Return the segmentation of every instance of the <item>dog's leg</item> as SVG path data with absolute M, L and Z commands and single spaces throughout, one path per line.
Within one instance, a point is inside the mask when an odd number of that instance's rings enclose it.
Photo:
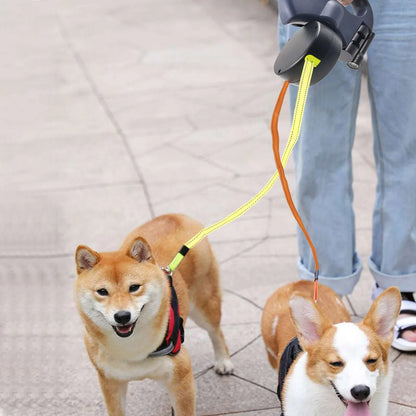
M 171 377 L 160 381 L 165 384 L 169 392 L 172 401 L 173 409 L 173 414 L 176 416 L 195 416 L 195 388 L 191 365 L 191 361 L 188 352 L 183 346 L 180 353 L 172 358 L 174 365 Z
M 190 316 L 196 324 L 207 331 L 210 337 L 213 346 L 215 358 L 215 371 L 221 375 L 232 374 L 233 370 L 233 365 L 231 361 L 228 349 L 220 326 L 221 318 L 221 310 L 222 296 L 219 279 L 219 270 L 217 262 L 214 258 L 208 272 L 204 280 L 204 290 L 195 291 L 191 299 L 192 305 L 190 312 Z
M 125 407 L 127 388 L 127 382 L 109 379 L 99 373 L 99 379 L 103 395 L 106 403 L 107 411 L 109 416 L 125 416 Z
M 232 374 L 233 370 L 233 365 L 231 361 L 228 349 L 220 326 L 221 314 L 221 299 L 219 295 L 213 295 L 208 302 L 201 306 L 195 304 L 195 308 L 191 311 L 191 317 L 195 322 L 199 326 L 207 331 L 210 337 L 213 346 L 215 358 L 215 371 L 221 375 Z
M 215 370 L 218 374 L 223 375 L 228 375 L 233 373 L 233 366 L 225 340 L 220 326 L 207 331 L 213 345 L 215 357 Z

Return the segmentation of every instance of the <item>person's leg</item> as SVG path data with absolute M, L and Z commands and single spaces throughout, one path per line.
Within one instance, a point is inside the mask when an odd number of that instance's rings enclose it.
M 376 36 L 368 51 L 369 63 L 369 92 L 372 106 L 374 141 L 374 152 L 378 179 L 376 200 L 373 217 L 373 239 L 372 254 L 369 261 L 371 271 L 379 287 L 397 286 L 401 292 L 416 292 L 416 76 L 416 30 L 414 24 L 416 20 L 416 3 L 412 0 L 381 0 L 372 4 L 375 16 L 375 30 Z M 402 337 L 416 343 L 416 332 L 404 331 Z M 409 293 L 403 297 L 411 299 Z
M 362 267 L 361 262 L 355 250 L 355 225 L 353 209 L 352 174 L 351 152 L 355 130 L 355 125 L 360 89 L 360 71 L 354 71 L 348 68 L 345 63 L 339 62 L 328 76 L 310 88 L 305 110 L 301 135 L 294 150 L 296 173 L 297 208 L 316 247 L 320 263 L 320 282 L 329 286 L 342 296 L 351 293 L 360 276 Z M 298 265 L 300 278 L 313 280 L 314 262 L 310 249 L 303 235 L 299 231 L 299 261 Z M 284 27 L 280 24 L 280 43 L 284 44 L 296 29 L 289 26 Z M 297 87 L 291 86 L 291 102 L 292 112 L 296 99 Z
M 416 30 L 414 24 L 416 20 L 416 4 L 413 0 L 401 1 L 385 0 L 373 3 L 377 19 L 375 28 L 376 36 L 369 50 L 369 90 L 373 116 L 374 150 L 378 180 L 373 220 L 373 243 L 370 267 L 376 282 L 383 288 L 396 285 L 403 292 L 416 292 L 416 76 Z

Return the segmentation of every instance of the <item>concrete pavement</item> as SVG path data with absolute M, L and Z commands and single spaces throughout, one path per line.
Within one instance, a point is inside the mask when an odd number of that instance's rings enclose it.
M 86 244 L 99 251 L 116 249 L 129 231 L 154 216 L 169 212 L 184 212 L 210 225 L 252 197 L 275 172 L 268 125 L 281 82 L 271 70 L 276 54 L 276 12 L 265 3 L 257 0 L 117 0 L 45 0 L 41 2 L 6 0 L 0 7 L 0 52 L 4 62 L 0 70 L 0 122 L 1 128 L 0 181 L 3 197 L 0 203 L 0 280 L 1 341 L 0 404 L 5 416 L 103 415 L 105 411 L 96 376 L 84 350 L 81 326 L 72 301 L 72 286 L 75 273 L 73 254 L 77 244 Z M 198 390 L 197 415 L 279 415 L 279 406 L 276 396 L 276 375 L 268 364 L 260 334 L 259 322 L 264 301 L 279 285 L 296 279 L 296 228 L 278 183 L 268 196 L 238 221 L 212 234 L 210 238 L 220 262 L 224 290 L 223 329 L 235 363 L 235 376 L 219 377 L 212 371 L 213 355 L 206 333 L 189 321 L 185 344 L 190 352 Z M 371 242 L 371 213 L 376 179 L 372 154 L 370 113 L 367 95 L 363 90 L 354 153 L 355 200 L 358 250 L 363 258 L 369 257 Z M 395 374 L 390 399 L 390 415 L 398 416 L 416 415 L 416 356 L 393 352 Z M 127 415 L 169 415 L 168 393 L 151 381 L 130 384 Z M 357 320 L 369 307 L 371 280 L 367 267 L 355 292 L 345 301 Z M 280 122 L 283 141 L 290 127 L 287 106 Z M 286 173 L 293 184 L 293 166 L 290 160 Z

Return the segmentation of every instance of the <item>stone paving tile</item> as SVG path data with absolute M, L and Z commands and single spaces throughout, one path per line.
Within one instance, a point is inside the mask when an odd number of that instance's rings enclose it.
M 286 283 L 288 283 L 297 279 L 297 274 L 293 259 L 289 258 L 271 258 L 266 261 L 251 262 L 238 258 L 229 261 L 221 266 L 222 274 L 228 276 L 226 281 L 223 285 L 225 289 L 229 289 L 236 293 L 249 299 L 256 304 L 263 307 L 268 297 L 279 287 Z
M 214 363 L 214 355 L 212 345 L 209 339 L 207 332 L 197 327 L 193 326 L 186 330 L 186 338 L 185 345 L 189 352 L 191 357 L 193 370 L 196 377 L 213 367 Z M 223 331 L 230 353 L 233 354 L 246 346 L 252 340 L 260 334 L 259 323 L 248 323 L 246 322 L 241 324 L 223 325 Z M 240 335 L 244 333 L 244 337 Z
M 232 0 L 223 1 L 219 3 L 214 0 L 208 0 L 202 3 L 202 7 L 221 25 L 240 22 L 248 22 L 252 21 L 259 22 L 261 27 L 263 25 L 269 28 L 269 30 L 274 30 L 274 27 L 270 28 L 272 26 L 277 22 L 276 16 L 270 13 L 267 3 L 248 2 L 244 0 Z M 271 38 L 265 38 L 265 43 L 270 42 Z M 240 42 L 245 44 L 245 39 Z M 246 34 L 247 37 L 250 34 Z
M 236 416 L 278 416 L 280 413 L 280 407 L 271 407 L 273 408 L 260 409 L 253 411 L 247 411 L 240 413 L 234 413 L 236 412 L 228 413 L 221 413 L 219 416 L 231 415 Z M 212 416 L 216 416 L 218 415 L 214 415 Z
M 220 265 L 229 261 L 234 258 L 239 256 L 246 251 L 250 251 L 254 247 L 262 242 L 262 239 L 257 239 L 230 240 L 226 239 L 222 240 L 214 233 L 209 238 L 212 245 L 218 261 Z M 227 275 L 221 275 L 221 279 L 223 283 L 227 283 Z M 220 268 L 221 271 L 221 265 Z
M 372 209 L 374 204 L 375 198 L 375 183 L 363 182 L 354 182 L 354 200 L 355 222 L 357 229 L 363 228 L 366 229 L 371 229 L 372 225 Z
M 85 188 L 66 190 L 28 192 L 10 195 L 6 202 L 0 205 L 0 212 L 4 218 L 8 218 L 7 225 L 2 232 L 2 240 L 0 244 L 0 255 L 18 256 L 55 255 L 72 255 L 79 244 L 89 245 L 99 251 L 111 251 L 117 249 L 129 232 L 150 219 L 149 210 L 142 187 L 137 184 L 117 185 L 99 187 Z
M 71 8 L 61 11 L 65 24 L 77 30 L 71 31 L 75 45 L 87 59 L 87 63 L 91 68 L 105 94 L 111 89 L 115 92 L 125 89 L 132 90 L 140 85 L 147 88 L 168 87 L 174 83 L 188 85 L 192 83 L 200 87 L 204 82 L 233 81 L 237 76 L 250 79 L 258 76 L 261 66 L 255 71 L 250 70 L 257 64 L 250 54 L 245 52 L 244 48 L 236 47 L 236 42 L 224 33 L 214 20 L 207 18 L 206 14 L 197 3 L 178 1 L 173 1 L 159 8 L 157 17 L 154 13 L 154 6 L 152 2 L 141 2 L 140 6 L 127 1 L 124 7 L 122 17 L 112 6 L 105 2 L 103 8 L 97 11 L 91 3 L 81 7 L 79 2 L 71 2 Z M 132 67 L 133 79 L 127 72 L 114 81 L 114 66 L 109 65 L 107 56 L 109 52 L 114 52 L 114 62 L 127 61 L 129 54 L 118 51 L 120 43 L 130 47 L 130 57 L 136 50 L 136 55 L 140 60 L 141 65 Z M 139 73 L 144 70 L 155 77 L 149 83 L 143 82 L 146 73 Z M 131 7 L 131 16 L 137 16 L 139 8 L 141 25 L 137 25 L 137 18 L 125 17 Z M 112 38 L 104 43 L 99 33 L 111 33 Z M 230 74 L 224 79 L 218 76 L 217 67 L 221 66 L 221 75 Z M 103 70 L 107 77 L 107 83 L 101 81 Z M 186 12 L 183 17 L 178 11 L 186 6 Z M 236 63 L 246 62 L 246 65 L 235 67 Z M 235 60 L 228 60 L 229 55 L 235 56 Z M 183 64 L 187 64 L 187 70 L 183 71 Z M 123 68 L 117 68 L 119 72 L 123 72 Z M 165 71 L 168 64 L 170 71 Z M 211 59 L 215 52 L 215 60 Z M 97 35 L 91 36 L 91 32 Z
M 276 394 L 250 383 L 233 376 L 223 377 L 218 376 L 212 370 L 197 379 L 197 389 L 198 393 L 197 410 L 197 414 L 203 416 L 222 414 L 229 412 L 240 412 L 272 407 L 276 406 Z
M 222 149 L 221 151 L 211 156 L 206 156 L 206 158 L 214 163 L 232 170 L 236 173 L 240 175 L 250 172 L 254 173 L 267 171 L 269 174 L 265 178 L 269 177 L 276 171 L 275 164 L 271 150 L 269 141 L 258 139 L 254 139 L 235 144 L 236 145 Z
M 227 283 L 225 287 L 233 290 L 241 294 L 240 289 L 253 289 L 253 294 L 257 290 L 270 284 L 275 278 L 276 287 L 281 285 L 283 280 L 281 271 L 290 263 L 290 260 L 286 258 L 281 259 L 275 258 L 271 258 L 266 261 L 261 259 L 257 261 L 244 262 L 244 260 L 240 258 L 236 258 L 222 265 L 222 273 L 227 273 Z M 287 280 L 291 280 L 289 276 Z
M 130 135 L 137 133 L 134 126 L 142 120 L 156 119 L 155 116 L 166 119 L 177 119 L 184 115 L 190 116 L 195 113 L 199 113 L 209 111 L 209 104 L 195 100 L 190 100 L 173 91 L 173 93 L 167 94 L 166 97 L 162 97 L 160 92 L 155 92 L 151 94 L 129 94 L 106 98 L 107 102 L 115 116 L 123 127 L 127 125 L 126 130 Z M 174 133 L 175 129 L 169 129 Z
M 156 155 L 151 154 L 147 154 L 137 160 L 149 185 L 166 182 L 172 185 L 183 180 L 188 181 L 193 180 L 202 180 L 206 179 L 215 180 L 226 180 L 234 175 L 233 171 L 225 167 L 222 167 L 207 160 L 192 156 L 186 153 L 176 149 L 171 146 L 166 146 L 158 151 Z
M 4 257 L 9 256 L 14 257 L 19 256 L 41 256 L 62 254 L 64 243 L 59 226 L 63 220 L 62 212 L 59 208 L 59 203 L 55 200 L 47 195 L 43 195 L 31 193 L 15 192 L 3 192 L 3 199 L 0 204 L 0 229 L 2 236 L 0 243 L 0 256 Z
M 175 142 L 176 147 L 186 148 L 186 151 L 197 156 L 206 157 L 210 155 L 214 155 L 220 153 L 225 149 L 254 139 L 262 135 L 267 131 L 265 123 L 258 120 L 249 120 L 243 123 L 235 125 L 223 126 L 219 127 L 215 125 L 204 129 L 198 129 L 184 136 Z M 234 100 L 234 95 L 231 96 Z
M 106 116 L 97 104 L 97 100 L 91 92 L 89 85 L 84 79 L 61 37 L 56 21 L 56 15 L 50 12 L 44 12 L 39 4 L 35 5 L 24 2 L 25 6 L 20 5 L 10 6 L 8 12 L 12 19 L 1 23 L 1 36 L 4 41 L 1 51 L 4 60 L 9 63 L 0 69 L 0 88 L 2 99 L 0 103 L 3 140 L 14 142 L 37 138 L 41 139 L 59 136 L 70 137 L 88 134 L 111 132 L 111 127 Z M 20 16 L 18 21 L 12 18 L 16 14 Z
M 241 258 L 259 259 L 259 261 L 268 261 L 269 258 L 277 258 L 281 257 L 288 258 L 293 258 L 293 263 L 296 267 L 297 255 L 296 253 L 297 249 L 297 240 L 295 235 L 286 236 L 279 238 L 274 238 L 270 237 L 265 240 L 251 249 L 246 251 L 242 253 Z
M 229 329 L 246 324 L 251 325 L 247 330 L 247 334 L 242 340 L 238 340 L 239 344 L 236 344 L 235 348 L 230 350 L 233 352 L 240 348 L 257 336 L 259 333 L 259 325 L 261 314 L 261 310 L 235 294 L 230 292 L 224 291 L 223 295 L 222 314 L 221 325 L 225 328 L 223 332 L 226 334 Z M 186 328 L 200 328 L 190 320 L 186 324 Z
M 254 342 L 234 357 L 233 360 L 235 367 L 235 375 L 243 378 L 269 389 L 274 393 L 276 393 L 277 385 L 277 373 L 270 365 L 267 358 L 265 348 L 262 337 L 260 337 Z M 278 402 L 277 395 L 275 400 Z
M 374 186 L 376 183 L 376 175 L 373 163 L 373 157 L 372 150 L 368 153 L 363 153 L 362 147 L 368 147 L 368 143 L 361 143 L 355 147 L 354 147 L 352 152 L 353 162 L 353 177 L 355 182 L 361 182 L 372 183 Z M 372 145 L 371 140 L 369 145 Z
M 416 414 L 416 398 L 414 386 L 416 385 L 416 354 L 412 353 L 403 353 L 394 363 L 394 373 L 390 395 L 390 400 L 393 402 L 414 407 L 413 408 L 413 414 Z
M 220 106 L 213 104 L 209 112 L 205 111 L 200 112 L 191 114 L 188 118 L 192 125 L 199 129 L 205 129 L 211 127 L 213 124 L 213 120 L 215 120 L 215 125 L 220 127 L 239 124 L 246 123 L 247 121 L 247 116 L 244 114 L 239 112 L 234 109 L 223 108 Z M 265 122 L 265 123 L 269 121 L 267 116 L 260 119 Z M 273 102 L 272 106 L 275 104 Z
M 398 416 L 414 416 L 416 413 L 416 407 L 410 407 L 398 404 L 393 403 L 389 403 L 388 413 L 389 415 Z
M 173 184 L 167 180 L 162 181 L 164 182 L 147 183 L 147 187 L 152 203 L 156 210 L 159 205 L 171 203 L 173 207 L 175 204 L 179 204 L 183 198 L 187 198 L 192 201 L 191 205 L 193 205 L 193 201 L 197 201 L 199 194 L 204 191 L 209 192 L 210 189 L 221 186 L 221 179 L 209 178 L 201 178 L 192 180 L 190 176 L 187 180 L 181 180 Z M 159 210 L 161 214 L 168 212 L 172 212 L 177 208 L 172 208 L 170 209 L 166 208 L 166 211 Z M 180 212 L 188 214 L 188 208 L 182 207 Z M 194 218 L 200 221 L 202 220 L 197 216 Z
M 47 139 L 39 141 L 31 141 L 24 143 L 9 143 L 2 149 L 0 164 L 0 176 L 10 175 L 7 183 L 8 187 L 17 190 L 63 188 L 138 180 L 137 176 L 131 163 L 125 147 L 121 141 L 113 135 L 101 135 L 93 137 L 74 137 L 69 140 L 63 139 Z
M 26 151 L 27 141 L 36 138 L 40 140 L 53 139 L 60 137 L 68 141 L 73 137 L 78 137 L 82 135 L 91 136 L 112 133 L 113 129 L 108 119 L 97 104 L 97 100 L 90 91 L 88 85 L 75 89 L 68 78 L 72 78 L 71 72 L 78 72 L 78 68 L 62 65 L 57 74 L 48 74 L 39 76 L 38 86 L 28 85 L 29 92 L 15 93 L 3 93 L 4 99 L 0 105 L 4 127 L 3 131 L 2 140 L 17 143 L 24 143 L 26 147 L 21 147 L 21 152 Z M 57 77 L 56 86 L 51 88 L 50 79 L 53 75 Z M 30 92 L 34 88 L 45 90 L 41 94 Z M 20 83 L 20 80 L 9 79 L 8 83 Z
M 361 277 L 354 290 L 352 294 L 348 295 L 349 300 L 352 302 L 355 311 L 358 316 L 363 317 L 365 316 L 370 308 L 371 304 L 371 291 L 373 283 L 373 280 L 367 266 L 365 266 L 362 273 Z M 366 258 L 362 260 L 366 262 Z
M 151 218 L 143 187 L 138 184 L 128 184 L 108 187 L 84 189 L 78 189 L 62 192 L 57 192 L 52 195 L 59 205 L 64 221 L 60 228 L 64 236 L 65 250 L 73 253 L 79 244 L 90 245 L 99 251 L 112 251 L 119 248 L 127 234 L 137 227 L 146 222 Z

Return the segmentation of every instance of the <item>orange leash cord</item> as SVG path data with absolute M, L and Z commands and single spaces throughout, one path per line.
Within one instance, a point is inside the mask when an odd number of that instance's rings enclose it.
M 314 258 L 315 264 L 314 293 L 314 301 L 317 302 L 318 298 L 318 287 L 319 265 L 317 254 L 314 245 L 305 228 L 301 218 L 293 202 L 289 187 L 281 161 L 279 147 L 278 120 L 285 95 L 289 85 L 289 81 L 285 81 L 278 98 L 273 114 L 271 124 L 271 129 L 273 141 L 273 149 L 276 165 L 284 193 L 288 204 L 293 215 L 306 238 L 311 249 Z

